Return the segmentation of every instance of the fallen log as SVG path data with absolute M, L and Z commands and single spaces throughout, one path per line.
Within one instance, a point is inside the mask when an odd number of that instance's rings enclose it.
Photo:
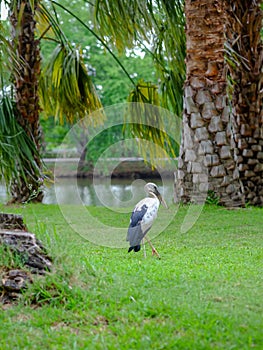
M 9 229 L 13 230 L 16 229 L 20 230 L 27 231 L 27 228 L 23 221 L 22 215 L 4 213 L 0 213 L 0 229 Z
M 14 270 L 10 270 L 3 273 L 0 282 L 0 288 L 1 292 L 0 301 L 4 304 L 9 303 L 16 300 L 20 297 L 20 293 L 27 288 L 28 284 L 28 283 L 32 283 L 32 281 L 33 281 L 29 272 L 19 269 L 12 269 Z
M 13 253 L 17 255 L 22 263 L 33 273 L 41 274 L 45 274 L 46 271 L 50 271 L 52 263 L 51 264 L 51 259 L 48 255 L 47 252 L 40 241 L 36 239 L 35 234 L 27 232 L 18 230 L 0 230 L 0 244 L 7 248 Z
M 52 260 L 41 242 L 36 238 L 35 234 L 28 232 L 25 224 L 24 224 L 22 216 L 11 214 L 0 213 L 0 245 L 3 254 L 10 254 L 18 266 L 0 266 L 0 302 L 7 303 L 18 298 L 20 293 L 27 288 L 28 283 L 32 283 L 33 279 L 32 274 L 44 275 L 46 272 L 51 270 L 52 264 Z

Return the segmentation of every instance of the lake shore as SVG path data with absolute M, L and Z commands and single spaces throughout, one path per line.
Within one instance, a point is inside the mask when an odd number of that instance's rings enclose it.
M 176 160 L 159 160 L 155 166 L 153 166 L 141 158 L 113 158 L 101 160 L 95 164 L 95 167 L 86 162 L 81 164 L 79 158 L 55 158 L 57 159 L 48 158 L 43 160 L 48 170 L 57 177 L 73 177 L 86 178 L 101 177 L 124 178 L 138 179 L 139 178 L 150 178 L 173 177 L 176 169 Z

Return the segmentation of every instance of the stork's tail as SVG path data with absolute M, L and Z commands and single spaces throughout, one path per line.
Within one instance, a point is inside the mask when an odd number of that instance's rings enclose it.
M 133 246 L 129 247 L 128 252 L 128 253 L 132 251 L 133 250 L 136 252 L 140 251 L 141 247 L 141 245 L 135 245 L 137 246 Z

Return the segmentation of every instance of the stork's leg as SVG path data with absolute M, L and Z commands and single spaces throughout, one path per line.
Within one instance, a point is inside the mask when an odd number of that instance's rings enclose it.
M 145 244 L 145 240 L 143 237 L 142 242 L 144 255 L 144 258 L 146 258 L 146 249 Z
M 153 245 L 149 238 L 146 236 L 143 237 L 147 240 L 147 241 L 151 247 L 152 249 L 152 254 L 155 255 L 155 253 L 160 260 L 161 258 L 158 252 L 154 246 Z

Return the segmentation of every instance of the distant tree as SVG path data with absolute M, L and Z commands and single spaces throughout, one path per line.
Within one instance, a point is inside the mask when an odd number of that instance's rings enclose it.
M 109 1 L 94 1 L 91 11 L 93 10 L 93 20 L 95 25 L 95 29 L 110 48 L 115 48 L 121 53 L 131 50 L 134 47 L 138 47 L 150 54 L 152 58 L 158 80 L 158 84 L 152 84 L 148 81 L 140 81 L 139 76 L 136 83 L 130 94 L 128 101 L 133 102 L 137 102 L 136 107 L 141 103 L 141 109 L 143 112 L 145 103 L 164 107 L 172 111 L 178 117 L 182 115 L 183 103 L 182 94 L 185 75 L 185 36 L 184 27 L 185 23 L 183 9 L 183 2 L 178 0 L 170 2 L 160 0 L 156 1 L 149 0 L 144 2 L 138 1 L 128 2 L 130 1 Z M 131 118 L 132 123 L 129 126 L 134 137 L 146 139 L 151 135 L 151 142 L 147 151 L 152 158 L 161 158 L 167 155 L 167 150 L 174 155 L 175 151 L 172 150 L 174 143 L 170 138 L 160 131 L 163 127 L 163 119 L 159 117 L 157 109 L 150 108 L 151 113 L 138 113 L 133 110 L 133 105 L 130 105 L 130 110 L 128 114 Z M 144 127 L 145 122 L 147 124 L 147 115 L 151 117 L 151 121 L 155 121 L 154 127 Z M 136 120 L 132 120 L 134 115 L 136 115 Z M 158 97 L 156 93 L 158 90 Z

